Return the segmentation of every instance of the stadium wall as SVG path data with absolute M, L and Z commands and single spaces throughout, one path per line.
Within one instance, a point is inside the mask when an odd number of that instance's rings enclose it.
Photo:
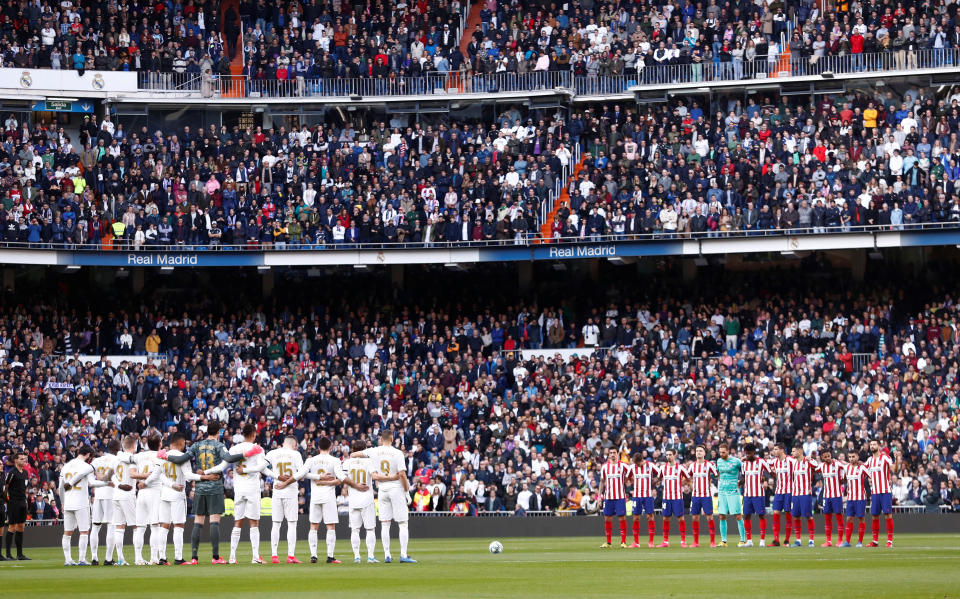
M 414 543 L 416 538 L 480 538 L 491 539 L 515 537 L 555 537 L 588 536 L 602 537 L 604 524 L 599 516 L 539 517 L 485 517 L 419 516 L 410 518 L 410 532 Z M 937 533 L 960 534 L 960 514 L 900 514 L 895 516 L 896 533 Z M 59 547 L 63 531 L 62 525 L 28 527 L 24 536 L 25 545 L 29 547 Z M 229 541 L 233 520 L 226 516 L 220 523 L 221 541 Z M 350 531 L 343 517 L 337 529 L 338 539 L 349 539 Z M 298 529 L 298 540 L 306 540 L 309 525 L 305 518 L 301 518 Z M 823 536 L 823 518 L 820 514 L 815 520 L 819 543 Z M 261 530 L 268 532 L 271 525 L 269 517 L 261 520 Z M 192 522 L 186 524 L 185 539 L 189 541 Z M 125 543 L 131 543 L 132 532 L 128 532 Z M 280 547 L 285 548 L 285 532 Z M 657 523 L 657 534 L 660 534 L 659 517 Z M 209 548 L 202 548 L 200 553 L 209 552 Z M 203 534 L 204 543 L 208 537 Z M 247 533 L 243 537 L 246 544 Z

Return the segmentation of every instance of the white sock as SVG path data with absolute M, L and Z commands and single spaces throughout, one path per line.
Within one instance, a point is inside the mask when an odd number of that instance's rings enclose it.
M 398 522 L 399 531 L 398 535 L 400 543 L 401 557 L 407 557 L 408 555 L 407 551 L 408 547 L 409 537 L 408 522 Z
M 115 537 L 114 530 L 116 530 L 107 524 L 105 531 L 105 561 L 109 561 L 113 560 L 115 541 Z
M 384 554 L 387 558 L 391 557 L 390 544 L 390 522 L 381 522 L 381 540 L 384 550 Z
M 173 530 L 173 539 L 175 558 L 177 560 L 183 560 L 184 527 L 175 527 Z
M 355 559 L 360 559 L 360 546 L 361 542 L 360 537 L 360 532 L 358 528 L 352 528 L 351 531 L 351 546 L 354 553 Z
M 311 555 L 311 557 L 317 557 L 318 535 L 318 531 L 311 529 L 308 534 L 308 543 Z
M 71 547 L 71 536 L 64 534 L 62 537 L 62 547 L 65 559 L 65 563 L 72 562 Z
M 335 548 L 336 542 L 336 534 L 335 530 L 327 530 L 326 534 L 326 538 L 327 556 L 332 558 L 334 555 Z
M 79 551 L 80 561 L 85 561 L 85 558 L 88 546 L 89 540 L 89 534 L 81 533 L 79 539 Z
M 260 556 L 260 531 L 259 526 L 252 526 L 249 530 L 250 540 L 252 551 L 254 560 Z
M 375 549 L 376 541 L 376 537 L 375 530 L 371 529 L 367 529 L 366 534 L 366 545 L 368 553 L 368 558 L 373 558 Z
M 166 552 L 167 546 L 167 542 L 169 533 L 169 529 L 161 526 L 158 531 L 160 531 L 157 544 L 158 552 L 158 558 L 162 560 L 166 560 L 167 558 Z
M 236 559 L 236 553 L 241 536 L 242 529 L 238 527 L 233 527 L 231 532 L 230 551 L 230 560 L 232 561 Z
M 153 524 L 150 529 L 151 531 L 150 541 L 151 551 L 151 562 L 156 562 L 160 560 L 162 550 L 161 543 L 161 537 L 163 528 L 158 524 Z M 162 536 L 162 542 L 165 544 L 166 535 Z
M 278 556 L 278 549 L 280 538 L 280 531 L 282 523 L 280 522 L 273 522 L 271 529 L 271 556 Z
M 133 538 L 134 556 L 136 562 L 142 562 L 142 552 L 146 528 L 142 526 L 138 526 L 134 529 Z
M 89 543 L 90 547 L 91 558 L 94 560 L 98 559 L 99 540 L 99 536 L 101 525 L 99 524 L 92 524 L 91 527 Z
M 117 561 L 124 561 L 123 550 L 123 545 L 125 533 L 125 529 L 118 528 L 114 530 L 114 548 L 116 555 Z
M 297 526 L 296 522 L 287 521 L 287 534 L 288 556 L 295 556 L 297 540 Z

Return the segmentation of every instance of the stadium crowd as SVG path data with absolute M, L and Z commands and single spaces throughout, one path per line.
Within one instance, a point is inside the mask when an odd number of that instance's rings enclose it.
M 3 242 L 43 247 L 99 248 L 106 239 L 120 248 L 143 249 L 160 246 L 299 248 L 345 247 L 360 243 L 525 242 L 540 234 L 574 239 L 625 238 L 640 235 L 727 235 L 737 233 L 839 232 L 864 227 L 955 226 L 960 219 L 956 182 L 960 175 L 960 94 L 937 96 L 933 89 L 909 89 L 895 96 L 891 90 L 859 91 L 834 97 L 720 99 L 707 107 L 695 99 L 642 108 L 609 104 L 574 111 L 571 115 L 524 113 L 516 106 L 480 121 L 445 120 L 408 126 L 402 120 L 376 121 L 356 129 L 351 123 L 299 128 L 181 128 L 129 131 L 109 117 L 85 117 L 76 140 L 56 123 L 21 123 L 12 113 L 5 121 L 0 156 L 0 218 Z M 552 203 L 566 185 L 570 202 Z
M 949 289 L 955 277 L 943 269 L 939 286 L 914 294 L 926 284 L 878 273 L 864 285 L 831 277 L 798 279 L 792 271 L 757 275 L 704 272 L 697 290 L 666 277 L 637 284 L 611 280 L 601 291 L 565 295 L 562 287 L 547 285 L 543 292 L 568 300 L 542 303 L 512 300 L 493 290 L 510 286 L 495 275 L 410 279 L 411 291 L 377 293 L 362 276 L 343 280 L 325 291 L 284 296 L 284 301 L 259 307 L 227 295 L 201 297 L 187 304 L 141 298 L 112 303 L 108 312 L 69 293 L 4 303 L 0 323 L 0 456 L 24 448 L 29 454 L 31 518 L 57 518 L 56 471 L 85 442 L 98 448 L 122 435 L 155 429 L 199 439 L 209 418 L 225 423 L 225 439 L 233 439 L 245 422 L 257 423 L 257 442 L 269 449 L 293 433 L 308 456 L 321 435 L 331 435 L 340 454 L 355 440 L 369 441 L 384 427 L 394 428 L 406 456 L 417 511 L 594 512 L 598 469 L 610 447 L 659 459 L 670 448 L 689 461 L 698 443 L 712 451 L 724 441 L 738 453 L 745 443 L 755 443 L 765 455 L 777 443 L 800 447 L 812 457 L 822 450 L 865 452 L 870 439 L 902 452 L 905 468 L 892 483 L 895 504 L 960 510 L 958 408 L 958 304 Z M 78 355 L 136 355 L 146 362 L 95 359 L 82 364 Z M 830 272 L 826 265 L 808 258 L 804 270 Z M 579 348 L 567 362 L 549 350 Z M 523 348 L 547 350 L 538 357 L 521 357 Z M 351 304 L 344 297 L 370 298 Z

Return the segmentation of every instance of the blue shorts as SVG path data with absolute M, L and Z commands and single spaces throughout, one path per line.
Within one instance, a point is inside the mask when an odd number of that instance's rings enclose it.
M 766 512 L 765 497 L 743 497 L 743 515 L 747 516 L 752 515 L 764 516 Z
M 846 503 L 846 517 L 852 517 L 863 518 L 865 515 L 865 511 L 866 500 L 848 500 Z
M 872 495 L 870 512 L 873 517 L 881 514 L 892 514 L 892 497 L 891 493 L 877 493 Z
M 808 518 L 812 517 L 813 511 L 813 499 L 811 495 L 799 495 L 797 496 L 792 496 L 792 516 L 795 518 L 800 517 L 804 517 Z
M 609 517 L 616 515 L 622 517 L 626 515 L 626 503 L 625 499 L 608 499 L 604 501 L 603 515 Z
M 708 515 L 708 516 L 713 514 L 713 501 L 712 497 L 692 497 L 690 514 L 696 516 L 701 514 Z
M 677 499 L 673 500 L 663 500 L 663 506 L 662 517 L 683 517 L 685 513 L 682 499 Z
M 843 514 L 843 503 L 842 498 L 836 497 L 838 498 L 824 498 L 824 514 Z
M 632 515 L 637 516 L 643 514 L 654 515 L 654 498 L 650 497 L 635 497 L 632 499 L 633 503 Z
M 772 503 L 772 510 L 776 512 L 789 512 L 791 508 L 791 494 L 787 493 L 783 494 L 775 494 Z

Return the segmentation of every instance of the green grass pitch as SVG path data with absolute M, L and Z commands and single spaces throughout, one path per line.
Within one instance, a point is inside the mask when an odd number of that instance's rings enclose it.
M 504 538 L 504 554 L 488 554 L 488 539 L 411 540 L 411 553 L 420 564 L 353 564 L 348 540 L 339 539 L 336 553 L 344 564 L 249 565 L 250 551 L 245 532 L 237 555 L 242 565 L 209 565 L 209 544 L 201 545 L 201 566 L 63 568 L 60 548 L 37 549 L 27 552 L 34 562 L 0 562 L 0 594 L 4 597 L 184 597 L 301 596 L 454 598 L 509 597 L 687 597 L 843 597 L 929 597 L 935 599 L 960 599 L 960 534 L 897 535 L 895 549 L 753 548 L 644 549 L 598 549 L 602 538 Z M 306 558 L 306 543 L 297 544 L 301 559 Z M 133 554 L 130 546 L 124 547 L 127 558 Z

